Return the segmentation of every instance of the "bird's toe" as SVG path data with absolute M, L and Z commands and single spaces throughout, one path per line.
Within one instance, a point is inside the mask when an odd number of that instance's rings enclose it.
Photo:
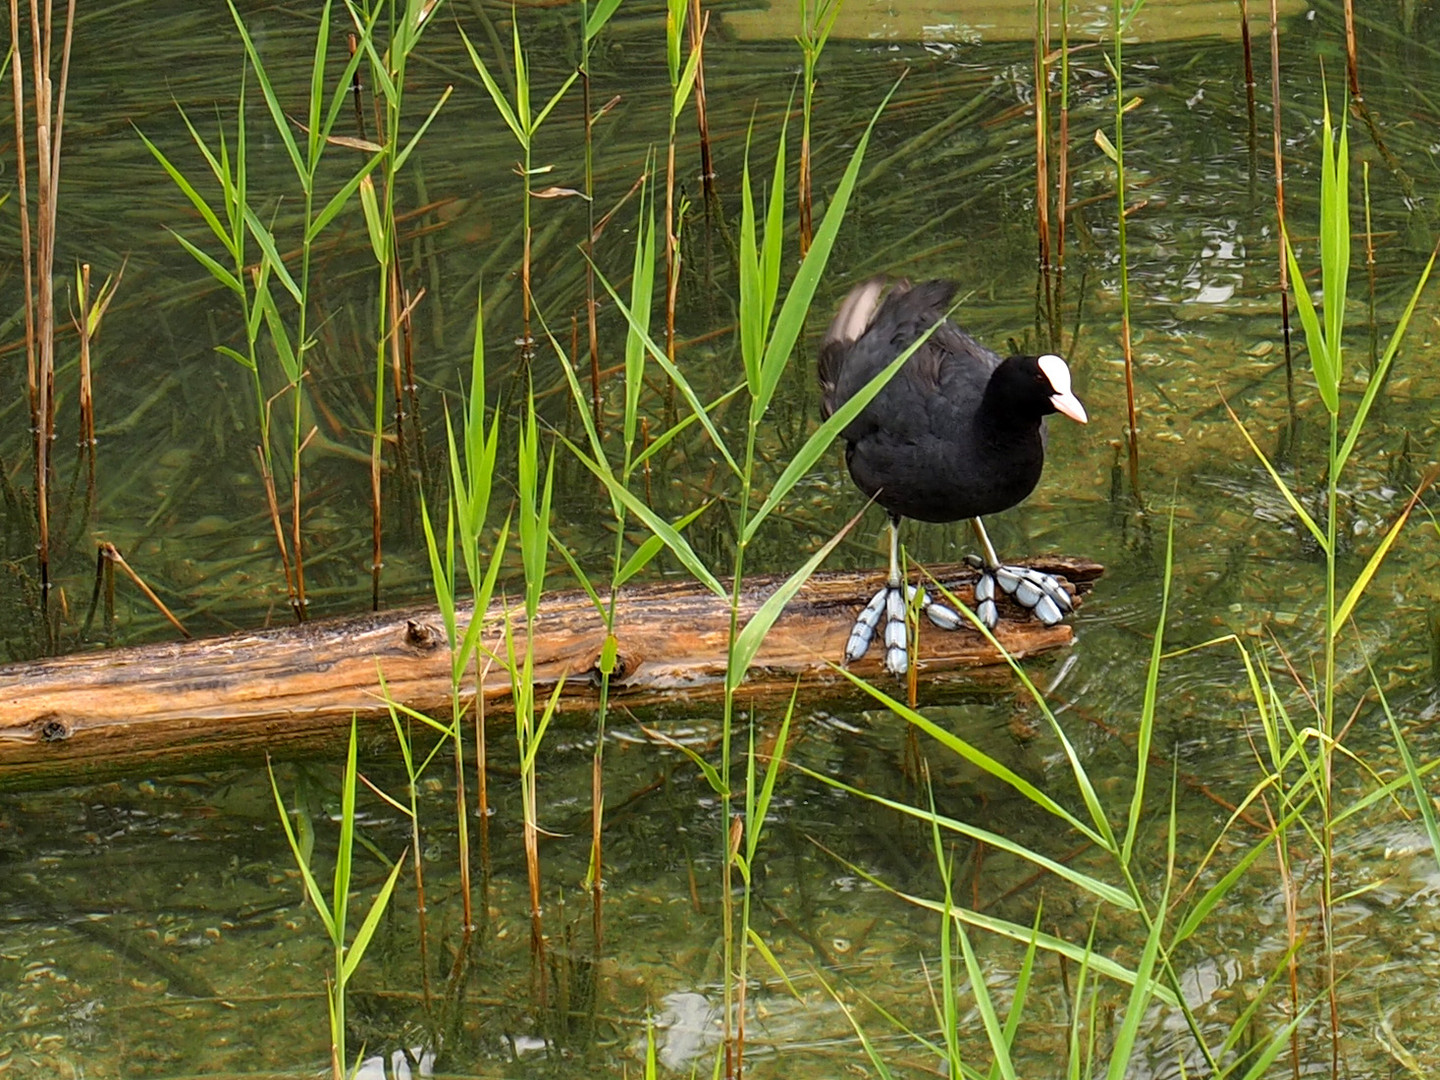
M 868 650 L 878 628 L 883 614 L 886 610 L 889 591 L 888 587 L 876 593 L 861 612 L 853 626 L 845 647 L 845 659 L 847 663 L 856 661 L 863 657 Z
M 1002 590 L 1013 597 L 1018 604 L 1030 611 L 1046 626 L 1057 625 L 1073 608 L 1071 597 L 1061 580 L 1055 576 L 1028 567 L 1002 566 L 994 569 L 994 580 Z M 980 586 L 977 584 L 977 600 L 980 594 Z
M 908 648 L 908 636 L 906 622 L 906 595 L 900 588 L 889 588 L 886 605 L 887 618 L 884 635 L 886 649 L 885 664 L 886 669 L 896 675 L 903 675 L 907 673 L 909 665 Z
M 930 602 L 923 607 L 927 618 L 935 627 L 949 631 L 958 629 L 964 623 L 961 615 L 947 605 L 937 602 Z

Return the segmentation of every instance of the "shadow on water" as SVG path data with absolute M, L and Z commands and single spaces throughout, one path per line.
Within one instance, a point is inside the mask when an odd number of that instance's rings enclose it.
M 1083 554 L 1108 566 L 1067 656 L 1034 664 L 1092 778 L 1127 799 L 1173 496 L 1177 544 L 1166 648 L 1176 651 L 1230 633 L 1267 648 L 1273 676 L 1303 712 L 1280 657 L 1308 668 L 1323 595 L 1323 560 L 1225 414 L 1222 396 L 1306 498 L 1323 491 L 1323 414 L 1301 394 L 1299 425 L 1290 425 L 1277 308 L 1274 210 L 1253 184 L 1238 42 L 1174 33 L 1127 44 L 1129 248 L 1145 506 L 1124 481 L 1125 395 L 1118 342 L 1112 167 L 1092 138 L 1113 111 L 1110 76 L 1095 48 L 1073 56 L 1069 295 L 1081 308 L 1071 366 L 1094 423 L 1052 431 L 1046 477 L 1031 500 L 990 523 L 999 551 Z M 241 769 L 0 796 L 0 1075 L 309 1075 L 323 1063 L 325 936 L 303 898 L 264 770 Z M 114 542 L 195 632 L 224 632 L 289 618 L 238 369 L 213 352 L 238 335 L 227 301 L 164 230 L 196 225 L 131 128 L 178 155 L 192 152 L 173 102 L 204 123 L 233 111 L 240 52 L 223 7 L 154 4 L 91 12 L 76 30 L 58 264 L 129 265 L 97 352 L 100 495 L 92 517 L 62 506 L 56 571 L 72 617 L 61 642 L 77 648 L 97 538 Z M 490 909 L 462 1003 L 438 1034 L 421 1008 L 413 907 L 398 902 L 381 921 L 350 998 L 352 1046 L 366 1046 L 363 1076 L 400 1075 L 639 1075 L 648 1014 L 659 1022 L 664 1066 L 708 1073 L 719 1036 L 719 808 L 713 791 L 683 754 L 646 734 L 652 726 L 704 754 L 717 749 L 718 719 L 680 708 L 612 718 L 605 755 L 607 952 L 588 951 L 591 717 L 565 717 L 540 761 L 550 1014 L 533 1007 L 520 781 L 492 752 Z M 872 107 L 903 67 L 911 71 L 878 130 L 816 310 L 866 275 L 953 276 L 970 296 L 959 316 L 983 341 L 1023 343 L 1036 327 L 1031 43 L 980 28 L 946 41 L 836 36 L 821 59 L 814 142 L 817 206 L 827 197 Z M 862 1061 L 849 1020 L 817 982 L 817 971 L 926 1031 L 937 919 L 870 884 L 856 866 L 904 893 L 937 894 L 930 827 L 796 773 L 781 781 L 755 882 L 754 925 L 794 984 L 753 965 L 747 1061 L 755 1075 L 834 1076 Z M 520 321 L 515 156 L 453 33 L 436 31 L 414 73 L 417 103 L 459 86 L 408 174 L 400 245 L 409 275 L 427 287 L 413 340 L 431 476 L 444 475 L 442 406 L 459 388 L 481 278 L 493 343 Z M 307 575 L 315 614 L 360 611 L 370 598 L 368 476 L 373 278 L 359 215 L 317 252 L 319 325 L 311 356 Z M 1433 1023 L 1438 876 L 1423 826 L 1394 806 L 1343 837 L 1335 855 L 1349 1016 L 1387 1034 L 1348 1059 L 1354 1076 L 1388 1076 L 1393 1061 L 1440 1061 Z M 681 361 L 708 401 L 739 372 L 732 228 L 748 124 L 770 148 L 798 65 L 790 27 L 768 30 L 760 13 L 719 11 L 705 49 L 709 120 L 723 217 L 706 218 L 685 125 L 686 261 L 677 317 Z M 915 754 L 927 757 L 938 810 L 1083 870 L 1099 857 L 989 774 L 920 748 L 886 710 L 830 712 L 800 704 L 790 760 L 887 799 L 923 801 Z M 1178 866 L 1193 868 L 1257 777 L 1245 674 L 1233 651 L 1207 649 L 1167 662 L 1153 746 L 1155 774 L 1177 776 Z M 1401 510 L 1436 446 L 1435 305 L 1427 299 L 1345 481 L 1342 566 L 1353 576 Z M 1436 531 L 1420 520 L 1384 566 L 1358 619 L 1364 647 L 1420 761 L 1438 758 Z M 629 1 L 593 56 L 594 99 L 622 98 L 596 130 L 596 208 L 619 204 L 666 135 L 668 97 L 659 11 L 629 14 Z M 1379 13 L 1361 38 L 1366 97 L 1415 187 L 1437 189 L 1432 146 L 1440 79 L 1422 30 L 1437 12 Z M 1289 944 L 1274 877 L 1258 874 L 1225 898 L 1222 939 L 1175 961 L 1202 1020 L 1224 1030 Z M 22 375 L 13 361 L 0 372 L 0 657 L 38 653 Z M 955 897 L 975 908 L 1082 943 L 1092 929 L 1089 899 L 987 844 L 955 844 Z M 974 689 L 923 702 L 926 713 L 1040 788 L 1069 783 L 1064 751 L 1023 693 Z M 1312 233 L 1318 186 L 1307 151 L 1321 96 L 1313 56 L 1344 57 L 1338 9 L 1284 21 L 1288 214 Z M 1411 201 L 1356 128 L 1355 154 L 1371 160 L 1376 306 L 1387 329 L 1434 241 L 1431 204 Z M 837 452 L 828 456 L 755 542 L 747 567 L 788 571 L 851 516 L 860 503 Z M 535 307 L 566 334 L 584 302 L 581 199 L 536 200 L 533 248 Z M 451 789 L 427 779 L 421 798 L 432 972 L 440 986 L 461 949 Z M 605 502 L 581 466 L 557 457 L 556 532 L 582 566 L 602 566 L 613 544 Z M 762 489 L 815 423 L 814 323 L 762 440 Z M 1016 1058 L 1038 1063 L 1065 1059 L 1071 970 L 1051 960 L 1038 974 Z M 721 489 L 709 444 L 685 435 L 650 476 L 653 504 L 671 520 Z M 411 491 L 387 509 L 386 604 L 427 600 L 431 589 Z M 356 879 L 368 898 L 411 838 L 408 818 L 362 797 Z M 314 23 L 306 12 L 270 7 L 246 17 L 266 62 L 292 74 L 307 70 Z M 331 761 L 280 765 L 281 790 L 309 811 L 324 866 L 340 795 Z M 534 78 L 547 95 L 566 76 L 575 41 L 562 8 L 524 11 Z M 547 127 L 535 159 L 556 165 L 544 182 L 577 187 L 578 119 Z M 1173 1075 L 1189 1034 L 1158 1008 L 1141 1027 L 1154 1074 Z M 965 523 L 912 529 L 906 540 L 920 561 L 958 561 L 972 542 Z M 580 429 L 554 364 L 531 365 L 543 420 L 569 435 Z M 121 584 L 116 640 L 161 641 L 169 627 Z M 885 523 L 876 509 L 836 552 L 839 565 L 881 565 Z M 383 733 L 363 749 L 361 771 L 381 790 L 402 791 L 406 777 Z M 596 247 L 601 270 L 624 282 L 632 252 L 628 205 Z M 723 566 L 732 537 L 723 502 L 689 531 L 697 552 Z M 490 400 L 517 417 L 524 403 L 507 345 L 492 349 Z M 1366 701 L 1351 737 L 1356 751 L 1395 767 L 1383 717 Z M 872 1016 L 871 1031 L 900 1070 L 931 1070 L 937 1059 Z M 995 993 L 1013 993 L 1020 952 L 990 939 L 979 946 Z M 273 135 L 251 147 L 256 190 L 279 189 L 288 162 Z M 1121 917 L 1095 928 L 1095 951 L 1108 955 L 1145 937 Z M 619 358 L 624 322 L 602 310 L 602 352 Z M 1163 805 L 1144 844 L 1164 878 Z M 1238 841 L 1257 843 L 1266 826 L 1254 807 Z M 485 8 L 504 35 L 510 12 Z

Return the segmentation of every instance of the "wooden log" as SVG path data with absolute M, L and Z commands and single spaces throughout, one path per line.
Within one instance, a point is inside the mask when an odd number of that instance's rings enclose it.
M 0 666 L 0 788 L 162 768 L 202 768 L 265 751 L 287 753 L 334 737 L 356 712 L 363 720 L 385 717 L 377 670 L 397 702 L 446 720 L 450 715 L 450 660 L 440 616 L 432 607 L 318 622 L 215 638 L 114 649 Z M 612 700 L 629 706 L 720 697 L 723 687 L 729 614 L 725 603 L 688 581 L 627 588 L 617 606 L 618 675 L 612 679 Z M 855 691 L 835 670 L 860 603 L 883 582 L 874 572 L 822 572 L 813 577 L 782 613 L 762 646 L 744 688 L 747 701 L 790 693 L 797 680 L 830 696 Z M 604 625 L 587 595 L 577 589 L 545 596 L 535 626 L 535 679 L 542 695 L 563 677 L 562 708 L 590 710 L 597 699 L 597 666 L 604 641 Z M 973 628 L 942 632 L 925 624 L 921 636 L 918 671 L 928 683 L 937 672 L 980 669 L 1000 663 L 1001 657 Z M 1023 613 L 1003 620 L 996 636 L 1013 655 L 1024 657 L 1063 646 L 1073 638 L 1068 625 L 1047 628 Z M 507 616 L 523 649 L 523 608 L 497 600 L 486 614 L 485 647 L 498 650 Z M 1050 559 L 1032 564 L 1065 577 L 1081 592 L 1103 572 L 1099 565 L 1082 559 Z M 511 705 L 508 672 L 492 663 L 482 678 L 487 711 L 504 713 Z M 747 618 L 783 579 L 759 575 L 746 581 L 741 608 Z M 975 572 L 963 565 L 934 568 L 940 580 L 957 582 L 957 595 L 968 601 Z M 893 689 L 895 681 L 881 671 L 878 645 L 852 669 Z

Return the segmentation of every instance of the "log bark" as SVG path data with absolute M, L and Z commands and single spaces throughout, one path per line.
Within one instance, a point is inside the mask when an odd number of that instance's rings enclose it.
M 387 716 L 376 673 L 382 671 L 393 699 L 446 721 L 450 715 L 450 659 L 440 614 L 432 607 L 296 625 L 216 638 L 122 648 L 0 666 L 0 788 L 139 771 L 204 768 L 265 752 L 288 753 L 326 741 L 345 730 L 352 713 L 369 720 Z M 625 589 L 617 605 L 618 672 L 612 678 L 611 701 L 628 706 L 717 698 L 722 694 L 729 618 L 727 604 L 687 580 Z M 857 692 L 835 669 L 859 606 L 884 580 L 874 572 L 823 572 L 814 576 L 782 613 L 762 646 L 742 691 L 748 701 L 789 695 L 798 682 L 829 697 Z M 598 662 L 605 638 L 604 625 L 587 595 L 577 589 L 545 596 L 535 624 L 535 678 L 541 699 L 563 678 L 561 708 L 591 710 L 598 698 Z M 973 628 L 944 632 L 922 624 L 918 671 L 927 684 L 939 673 L 991 668 L 1003 659 Z M 1045 627 L 1014 609 L 1002 621 L 996 636 L 1018 658 L 1062 647 L 1073 639 L 1070 626 Z M 523 608 L 500 599 L 488 610 L 482 641 L 499 652 L 507 617 L 518 649 L 524 649 Z M 510 679 L 502 664 L 490 662 L 481 682 L 488 713 L 505 713 L 510 706 Z M 1081 593 L 1103 572 L 1099 565 L 1082 559 L 1052 559 L 1031 564 L 1064 576 Z M 742 598 L 742 621 L 784 580 L 778 575 L 747 579 Z M 963 565 L 933 568 L 939 580 L 957 582 L 957 595 L 968 602 L 975 572 Z M 894 691 L 896 683 L 881 671 L 878 643 L 852 670 Z

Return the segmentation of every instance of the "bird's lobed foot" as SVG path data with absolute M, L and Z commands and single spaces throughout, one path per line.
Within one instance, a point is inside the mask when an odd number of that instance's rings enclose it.
M 996 604 L 997 589 L 1009 595 L 1021 606 L 1029 610 L 1047 627 L 1058 624 L 1073 608 L 1073 603 L 1067 590 L 1058 577 L 1027 567 L 1003 565 L 983 568 L 974 590 L 977 617 L 992 631 L 998 624 L 998 610 Z
M 845 662 L 857 661 L 866 654 L 883 620 L 884 667 L 895 675 L 906 675 L 909 665 L 907 631 L 905 619 L 907 603 L 915 600 L 918 590 L 920 604 L 930 622 L 941 629 L 954 630 L 962 624 L 962 617 L 948 606 L 931 600 L 925 591 L 914 586 L 906 586 L 904 592 L 899 585 L 888 585 L 875 594 L 856 620 L 846 645 Z

